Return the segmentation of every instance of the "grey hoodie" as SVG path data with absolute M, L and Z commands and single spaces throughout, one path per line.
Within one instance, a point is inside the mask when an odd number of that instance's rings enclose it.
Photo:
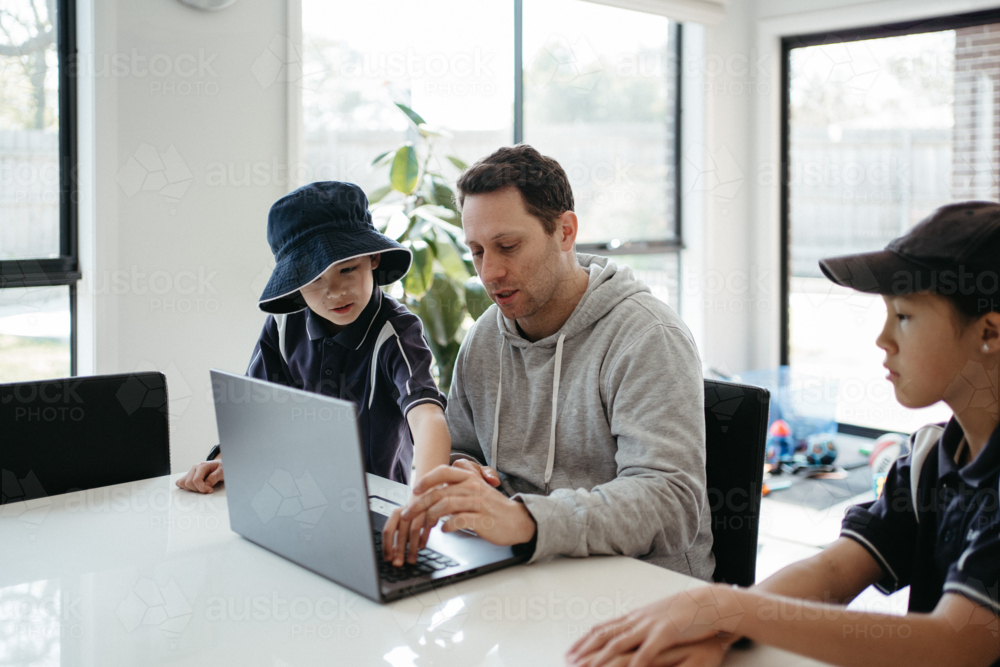
M 714 569 L 710 513 L 706 494 L 704 392 L 699 356 L 688 328 L 666 304 L 654 297 L 629 267 L 619 267 L 605 257 L 577 254 L 578 261 L 589 274 L 588 288 L 566 323 L 557 333 L 533 343 L 519 336 L 516 325 L 492 305 L 471 328 L 459 352 L 446 411 L 454 451 L 484 461 L 499 471 L 503 492 L 522 501 L 537 523 L 537 542 L 532 562 L 556 555 L 580 557 L 599 554 L 623 554 L 709 581 Z

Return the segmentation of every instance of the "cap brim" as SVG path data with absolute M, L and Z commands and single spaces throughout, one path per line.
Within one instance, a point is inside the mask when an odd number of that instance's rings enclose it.
M 884 250 L 875 252 L 841 256 L 819 260 L 820 268 L 826 277 L 837 284 L 863 292 L 875 294 L 899 295 L 918 291 L 920 286 L 932 284 L 927 280 L 921 280 L 924 275 L 929 277 L 934 271 L 930 268 L 904 258 L 893 251 Z

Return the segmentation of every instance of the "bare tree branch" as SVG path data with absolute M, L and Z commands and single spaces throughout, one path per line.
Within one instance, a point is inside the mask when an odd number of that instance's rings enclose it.
M 6 56 L 21 57 L 26 56 L 38 51 L 43 51 L 54 43 L 55 36 L 55 32 L 51 27 L 47 31 L 23 42 L 19 45 L 9 44 L 0 44 L 0 56 Z
M 30 5 L 35 18 L 36 31 L 40 34 L 43 33 L 45 27 L 45 23 L 40 16 L 36 5 L 35 0 L 31 0 Z

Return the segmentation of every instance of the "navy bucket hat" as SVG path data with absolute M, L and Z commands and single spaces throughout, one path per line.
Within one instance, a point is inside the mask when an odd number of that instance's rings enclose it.
M 332 264 L 357 257 L 376 253 L 381 255 L 379 266 L 373 271 L 376 284 L 387 285 L 400 279 L 408 272 L 412 259 L 412 251 L 375 230 L 368 207 L 368 200 L 362 189 L 355 184 L 333 181 L 324 181 L 306 185 L 281 198 L 271 207 L 268 217 L 267 238 L 277 263 L 259 301 L 259 308 L 267 313 L 282 314 L 297 312 L 307 308 L 299 290 L 327 270 Z

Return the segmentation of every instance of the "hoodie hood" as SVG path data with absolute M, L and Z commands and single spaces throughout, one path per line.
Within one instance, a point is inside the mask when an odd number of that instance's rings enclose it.
M 635 277 L 631 268 L 627 266 L 620 267 L 607 257 L 577 253 L 577 259 L 580 265 L 589 275 L 588 287 L 584 294 L 569 318 L 556 333 L 532 343 L 519 334 L 514 320 L 510 320 L 503 315 L 499 308 L 494 305 L 496 322 L 507 343 L 516 347 L 526 347 L 530 346 L 547 347 L 556 346 L 560 338 L 569 339 L 587 329 L 595 322 L 603 317 L 626 298 L 641 292 L 650 292 L 649 288 Z
M 515 321 L 507 318 L 496 308 L 497 323 L 503 337 L 500 352 L 500 376 L 498 383 L 494 414 L 494 426 L 491 441 L 491 461 L 497 461 L 498 453 L 499 427 L 503 382 L 504 349 L 507 344 L 517 348 L 555 348 L 551 396 L 551 423 L 544 476 L 544 489 L 547 494 L 553 472 L 556 443 L 556 427 L 559 410 L 559 388 L 561 376 L 564 341 L 589 328 L 627 298 L 638 293 L 650 291 L 644 283 L 636 280 L 631 269 L 627 266 L 619 268 L 613 261 L 605 257 L 577 253 L 577 260 L 589 275 L 587 289 L 569 318 L 556 333 L 533 343 L 524 338 L 518 333 Z

